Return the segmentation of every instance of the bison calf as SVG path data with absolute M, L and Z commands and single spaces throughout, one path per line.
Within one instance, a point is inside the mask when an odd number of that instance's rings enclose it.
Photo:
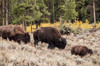
M 78 55 L 82 57 L 89 53 L 92 54 L 93 54 L 93 52 L 90 48 L 89 50 L 86 46 L 79 45 L 75 45 L 77 46 L 73 46 L 71 50 L 71 54 L 74 55 L 72 54 Z
M 52 27 L 42 27 L 34 31 L 33 35 L 34 39 L 34 44 L 37 45 L 38 45 L 38 43 L 39 41 L 48 43 L 49 44 L 48 48 L 52 49 L 56 47 L 58 47 L 60 49 L 64 49 L 66 45 L 66 39 L 62 37 L 61 36 L 60 32 L 56 29 Z

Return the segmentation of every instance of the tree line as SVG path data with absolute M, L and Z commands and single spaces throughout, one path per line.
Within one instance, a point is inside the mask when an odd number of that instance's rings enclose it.
M 63 20 L 68 21 L 74 22 L 75 18 L 76 19 L 80 20 L 84 22 L 87 18 L 91 24 L 92 23 L 95 22 L 96 24 L 96 20 L 99 21 L 100 21 L 100 0 L 0 0 L 0 25 L 16 24 L 23 24 L 23 26 L 26 30 L 25 26 L 31 23 L 32 24 L 36 24 L 38 29 L 38 25 L 39 26 L 41 22 L 52 22 L 50 23 L 59 22 L 57 21 L 62 22 Z

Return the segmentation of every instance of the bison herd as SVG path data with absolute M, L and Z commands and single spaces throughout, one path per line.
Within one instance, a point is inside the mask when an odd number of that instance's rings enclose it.
M 38 44 L 39 41 L 43 42 L 48 43 L 48 48 L 52 49 L 56 47 L 58 47 L 60 49 L 64 49 L 65 48 L 67 43 L 65 38 L 62 37 L 60 31 L 59 31 L 56 29 L 52 27 L 41 27 L 37 29 L 33 32 L 34 45 L 36 45 L 34 46 L 38 45 Z M 24 30 L 24 28 L 18 25 L 9 25 L 5 26 L 0 26 L 0 35 L 3 39 L 7 39 L 8 37 L 9 40 L 13 40 L 19 43 L 22 41 L 25 43 L 31 42 L 30 41 L 30 37 L 29 33 Z M 80 57 L 84 56 L 89 53 L 92 54 L 93 54 L 92 50 L 87 48 L 86 46 L 78 45 L 74 46 L 73 46 L 71 50 L 71 54 L 74 55 L 72 54 L 78 55 L 82 56 Z

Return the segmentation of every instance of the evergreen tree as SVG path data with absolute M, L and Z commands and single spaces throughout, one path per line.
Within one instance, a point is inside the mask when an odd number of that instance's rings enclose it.
M 65 0 L 65 3 L 64 10 L 65 8 L 64 12 L 65 10 L 64 17 L 63 18 L 68 21 L 68 20 L 72 20 L 75 19 L 78 14 L 75 9 L 76 8 L 75 1 L 76 0 Z
M 93 0 L 0 0 L 0 25 L 4 24 L 5 22 L 3 21 L 6 21 L 6 24 L 15 24 L 13 23 L 18 24 L 22 24 L 22 22 L 25 22 L 29 24 L 31 22 L 35 23 L 36 24 L 43 22 L 48 22 L 48 21 L 53 23 L 56 19 L 56 21 L 60 21 L 61 22 L 62 17 L 63 19 L 68 21 L 69 20 L 73 20 L 77 17 L 78 19 L 83 21 L 84 22 L 87 18 L 91 24 L 92 23 L 94 22 L 93 17 Z M 100 21 L 100 0 L 95 0 L 95 10 L 96 18 L 97 22 Z M 3 1 L 5 1 L 4 4 L 3 6 Z M 8 2 L 8 6 L 7 4 Z M 5 9 L 4 7 L 5 5 Z M 9 14 L 8 12 L 9 10 Z M 9 16 L 9 20 L 8 18 Z
M 90 0 L 80 0 L 80 1 L 79 0 L 76 0 L 76 10 L 78 12 L 78 18 L 79 20 L 85 21 L 87 18 L 90 21 L 88 18 L 90 18 L 90 19 L 93 18 L 91 17 L 93 14 L 92 14 L 92 6 L 90 4 L 92 4 L 92 2 Z M 91 18 L 90 18 L 91 17 Z

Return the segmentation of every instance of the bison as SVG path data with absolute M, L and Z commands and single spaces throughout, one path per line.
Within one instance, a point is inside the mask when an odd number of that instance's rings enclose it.
M 1 34 L 2 38 L 6 39 L 9 38 L 9 40 L 13 40 L 19 42 L 20 44 L 20 41 L 24 41 L 25 43 L 29 42 L 30 38 L 29 34 L 23 29 L 24 28 L 18 25 L 8 25 L 6 26 L 0 26 L 0 36 Z
M 13 40 L 19 43 L 22 41 L 25 43 L 31 42 L 30 41 L 30 37 L 28 33 L 23 33 L 25 34 L 17 34 L 14 36 L 9 37 L 10 40 Z
M 6 34 L 10 36 L 14 36 L 16 34 L 21 34 L 25 33 L 24 27 L 23 29 L 21 26 L 17 25 L 8 25 L 6 26 L 0 26 L 0 35 L 3 35 L 1 34 L 5 35 Z
M 85 46 L 81 45 L 75 45 L 77 46 L 73 46 L 71 50 L 71 54 L 74 55 L 72 54 L 78 55 L 82 57 L 89 53 L 90 53 L 91 56 L 93 53 L 93 51 Z
M 37 29 L 36 29 L 33 34 L 34 41 L 34 45 L 38 45 L 38 43 L 39 41 L 44 42 L 49 44 L 48 48 L 52 49 L 56 47 L 58 47 L 60 49 L 64 49 L 66 45 L 66 39 L 62 37 L 61 36 L 60 32 L 56 29 L 52 27 L 41 27 Z

